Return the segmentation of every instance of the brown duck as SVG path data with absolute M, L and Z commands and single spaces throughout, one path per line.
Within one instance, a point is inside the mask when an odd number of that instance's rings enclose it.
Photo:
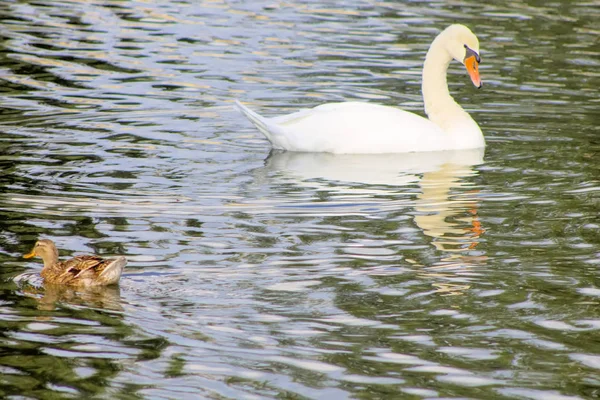
M 48 239 L 44 239 L 36 242 L 32 251 L 24 256 L 24 258 L 30 258 L 37 256 L 43 258 L 44 266 L 41 272 L 42 277 L 46 283 L 84 287 L 117 284 L 124 268 L 127 262 L 126 258 L 121 256 L 113 259 L 106 259 L 93 255 L 88 255 L 78 256 L 60 263 L 59 258 L 58 251 L 53 241 Z

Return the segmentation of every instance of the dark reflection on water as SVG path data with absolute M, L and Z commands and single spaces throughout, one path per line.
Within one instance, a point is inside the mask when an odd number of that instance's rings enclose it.
M 130 391 L 109 384 L 124 368 L 124 361 L 156 359 L 168 343 L 162 338 L 136 338 L 133 328 L 124 321 L 118 288 L 107 288 L 95 290 L 80 290 L 52 287 L 37 287 L 23 282 L 17 289 L 12 285 L 2 284 L 2 354 L 0 360 L 2 371 L 2 396 L 9 398 L 16 395 L 28 398 L 46 398 L 51 394 L 67 398 L 82 396 L 104 396 L 108 393 L 127 393 Z
M 600 257 L 597 97 L 599 83 L 597 38 L 600 9 L 594 2 L 457 2 L 306 3 L 132 2 L 103 1 L 9 2 L 0 3 L 0 270 L 0 397 L 56 398 L 436 398 L 592 398 L 600 396 L 598 261 Z M 420 72 L 424 52 L 438 30 L 455 21 L 469 25 L 481 39 L 483 90 L 472 90 L 461 66 L 452 65 L 449 80 L 451 91 L 480 124 L 489 143 L 486 151 L 378 156 L 270 153 L 266 141 L 230 106 L 236 97 L 269 116 L 340 99 L 373 101 L 421 113 Z M 21 257 L 40 236 L 55 239 L 63 257 L 84 253 L 128 256 L 129 262 L 120 287 L 88 291 L 40 286 L 38 262 L 25 262 Z

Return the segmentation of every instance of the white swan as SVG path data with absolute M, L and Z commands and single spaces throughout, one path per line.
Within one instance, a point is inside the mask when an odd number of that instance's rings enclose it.
M 265 118 L 249 109 L 236 100 L 237 107 L 267 138 L 275 149 L 304 152 L 357 153 L 396 153 L 481 148 L 485 146 L 485 141 L 479 126 L 461 106 L 456 103 L 449 93 L 446 80 L 447 69 L 451 60 L 454 59 L 464 64 L 475 86 L 481 87 L 478 66 L 480 61 L 478 38 L 464 25 L 456 24 L 448 27 L 435 38 L 426 55 L 423 71 L 422 90 L 426 113 L 429 119 L 397 108 L 361 102 L 332 103 L 274 118 Z

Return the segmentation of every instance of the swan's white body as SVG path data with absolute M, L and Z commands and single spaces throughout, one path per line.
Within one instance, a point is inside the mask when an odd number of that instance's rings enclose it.
M 422 88 L 426 113 L 430 119 L 393 107 L 357 102 L 332 103 L 274 118 L 264 118 L 236 101 L 237 106 L 246 116 L 267 138 L 275 149 L 304 152 L 355 153 L 394 153 L 451 150 L 485 147 L 485 140 L 477 123 L 450 96 L 446 80 L 447 69 L 452 58 L 465 63 L 471 54 L 479 61 L 479 44 L 477 38 L 464 25 L 451 25 L 436 37 L 427 54 L 423 69 Z M 469 69 L 474 84 L 480 85 L 476 64 L 474 70 Z M 470 60 L 468 69 L 475 61 Z

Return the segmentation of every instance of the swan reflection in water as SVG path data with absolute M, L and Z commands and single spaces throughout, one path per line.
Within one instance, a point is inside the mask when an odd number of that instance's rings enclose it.
M 319 153 L 274 152 L 267 158 L 265 169 L 299 185 L 340 193 L 378 195 L 396 193 L 404 186 L 417 185 L 419 189 L 414 200 L 410 202 L 414 209 L 414 222 L 426 236 L 430 238 L 433 246 L 442 253 L 442 258 L 430 265 L 421 265 L 416 261 L 407 259 L 413 266 L 419 268 L 420 274 L 433 280 L 437 291 L 442 294 L 460 294 L 470 287 L 469 280 L 473 268 L 486 261 L 485 255 L 472 255 L 484 231 L 477 214 L 478 204 L 477 189 L 468 190 L 472 184 L 467 178 L 477 174 L 474 167 L 483 163 L 484 149 L 396 154 L 356 155 L 339 155 Z

